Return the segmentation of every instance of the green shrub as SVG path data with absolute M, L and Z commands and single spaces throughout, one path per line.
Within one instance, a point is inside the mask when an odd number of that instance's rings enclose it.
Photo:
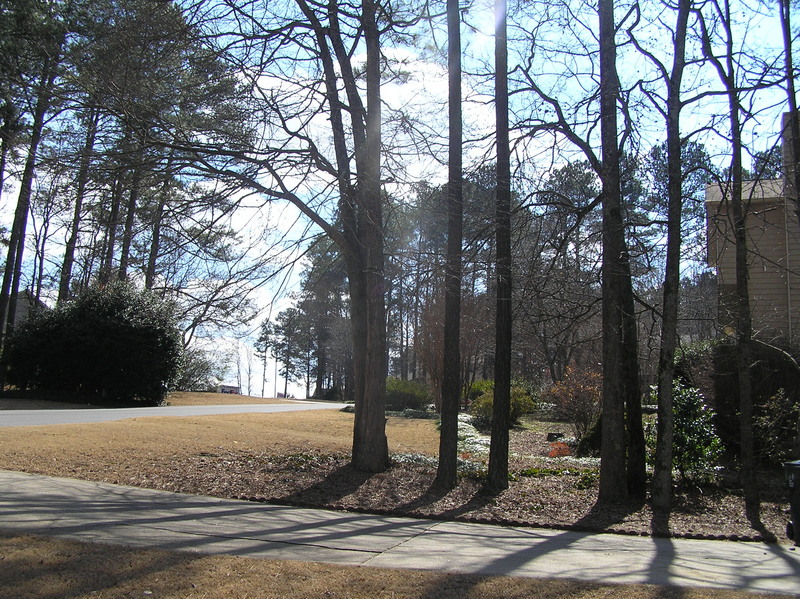
M 386 383 L 386 409 L 392 411 L 415 410 L 419 410 L 430 403 L 431 399 L 427 387 L 424 382 L 416 380 L 405 380 L 394 377 L 388 377 Z
M 472 417 L 472 424 L 478 429 L 483 430 L 487 430 L 491 428 L 493 405 L 493 390 L 483 393 L 472 402 L 470 406 L 470 413 Z
M 673 466 L 680 474 L 682 479 L 698 481 L 709 478 L 723 451 L 723 445 L 714 426 L 714 413 L 706 404 L 703 396 L 698 389 L 686 385 L 676 379 L 673 384 L 673 406 L 674 422 L 673 445 Z M 655 426 L 649 425 L 647 431 L 648 443 L 653 450 L 656 441 Z M 651 394 L 658 392 L 653 388 Z
M 493 409 L 494 387 L 493 381 L 480 381 L 484 390 L 471 404 L 470 409 L 473 424 L 476 428 L 485 430 L 491 428 L 492 413 Z M 536 406 L 531 396 L 522 384 L 514 383 L 511 388 L 511 395 L 510 418 L 512 424 L 518 424 L 523 415 L 533 412 Z
M 800 419 L 800 402 L 788 396 L 784 389 L 779 389 L 774 395 L 766 400 L 759 408 L 754 419 L 754 428 L 755 438 L 759 440 L 757 447 L 759 460 L 766 464 L 777 464 L 797 457 L 794 453 L 794 447 Z
M 54 310 L 38 315 L 16 330 L 9 340 L 6 362 L 9 382 L 19 387 L 80 393 L 110 403 L 142 400 L 153 403 L 161 402 L 178 372 L 182 353 L 182 342 L 171 304 L 148 292 L 138 291 L 130 284 L 119 283 L 92 290 Z
M 694 379 L 699 378 L 697 373 L 698 367 L 707 370 L 712 366 L 714 355 L 720 345 L 726 344 L 724 340 L 716 340 L 701 341 L 686 345 L 676 348 L 674 359 L 676 377 L 696 386 Z
M 791 353 L 765 344 L 755 344 L 750 348 L 753 365 L 750 369 L 755 431 L 755 448 L 758 459 L 772 465 L 782 452 L 778 446 L 791 446 L 791 440 L 783 436 L 776 444 L 775 433 L 782 437 L 785 426 L 779 422 L 800 403 L 800 373 L 791 358 Z M 719 341 L 691 345 L 676 354 L 676 377 L 699 389 L 715 412 L 714 423 L 727 452 L 734 456 L 740 452 L 740 402 L 736 343 L 732 338 Z
M 487 392 L 493 392 L 494 386 L 494 380 L 482 379 L 472 383 L 469 388 L 468 395 L 468 400 L 470 404 L 476 400 Z

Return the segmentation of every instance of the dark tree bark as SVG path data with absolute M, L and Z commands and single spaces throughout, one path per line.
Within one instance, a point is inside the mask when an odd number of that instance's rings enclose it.
M 352 457 L 353 465 L 358 471 L 379 472 L 389 467 L 388 444 L 385 433 L 385 388 L 387 372 L 383 221 L 380 178 L 381 102 L 380 96 L 381 74 L 381 59 L 376 4 L 373 0 L 362 0 L 362 21 L 366 54 L 366 90 L 365 137 L 362 145 L 358 176 L 359 214 L 360 269 L 357 295 L 363 298 L 363 311 L 355 320 L 363 320 L 363 325 L 352 328 L 359 331 L 359 338 L 354 338 L 354 352 L 364 354 L 355 364 L 362 364 L 362 370 L 354 373 L 363 393 L 356 395 L 354 433 Z
M 626 479 L 629 498 L 639 503 L 645 502 L 647 487 L 646 462 L 646 448 L 644 434 L 638 347 L 638 324 L 635 312 L 635 306 L 629 255 L 626 248 L 623 263 L 625 268 L 622 281 L 623 331 L 623 357 L 622 372 L 625 396 L 627 456 L 626 465 Z
M 445 276 L 444 355 L 440 439 L 437 475 L 435 483 L 439 488 L 454 488 L 457 482 L 457 460 L 458 418 L 461 390 L 460 328 L 463 224 L 461 71 L 460 16 L 458 0 L 447 0 L 448 42 L 449 131 L 449 170 L 447 199 L 448 216 L 447 258 Z
M 602 297 L 603 329 L 603 403 L 600 483 L 598 503 L 605 504 L 628 500 L 630 491 L 629 468 L 629 448 L 634 435 L 628 429 L 635 418 L 635 401 L 639 401 L 638 391 L 638 357 L 635 324 L 630 324 L 633 304 L 628 253 L 626 245 L 621 192 L 620 158 L 617 123 L 618 79 L 616 69 L 616 50 L 613 0 L 599 0 L 600 87 L 602 165 L 601 169 L 603 220 Z
M 316 348 L 316 376 L 315 389 L 313 397 L 320 399 L 324 398 L 327 375 L 327 332 L 320 326 L 317 331 Z
M 99 111 L 91 109 L 87 121 L 87 131 L 81 155 L 76 181 L 75 203 L 60 274 L 58 299 L 59 303 L 70 298 L 70 287 L 82 213 L 89 177 L 99 118 Z
M 16 141 L 22 127 L 18 113 L 9 94 L 9 96 L 3 99 L 3 103 L 0 107 L 0 118 L 3 122 L 0 126 L 0 200 L 2 200 L 3 192 L 3 185 L 5 181 L 5 175 L 8 157 L 12 147 Z
M 312 10 L 301 0 L 297 2 L 311 23 L 317 39 L 322 65 L 338 173 L 340 231 L 334 228 L 296 198 L 298 207 L 325 230 L 342 250 L 347 268 L 350 295 L 353 344 L 353 387 L 355 406 L 352 464 L 355 469 L 367 472 L 382 472 L 389 466 L 388 443 L 385 433 L 385 385 L 387 371 L 382 199 L 380 181 L 380 149 L 381 123 L 380 100 L 380 36 L 377 23 L 376 3 L 372 0 L 363 0 L 361 17 L 366 54 L 366 106 L 361 102 L 355 74 L 338 27 L 338 5 L 332 1 L 328 4 L 328 27 L 323 27 Z M 352 185 L 346 130 L 343 119 L 343 105 L 339 98 L 339 84 L 343 85 L 349 103 L 356 168 L 356 185 Z M 338 74 L 334 61 L 338 63 Z
M 731 164 L 732 179 L 730 205 L 734 223 L 737 309 L 737 369 L 739 390 L 740 428 L 740 454 L 743 491 L 748 517 L 752 520 L 758 520 L 760 511 L 760 494 L 755 459 L 753 420 L 754 413 L 751 371 L 752 363 L 752 323 L 749 294 L 748 252 L 747 235 L 747 211 L 743 200 L 742 149 L 740 118 L 740 109 L 738 100 L 732 100 L 730 104 L 733 147 L 733 154 Z
M 621 374 L 619 370 L 622 359 L 620 343 L 622 332 L 616 264 L 622 252 L 618 242 L 625 233 L 622 229 L 620 181 L 616 110 L 617 90 L 615 63 L 616 56 L 614 42 L 614 6 L 612 0 L 599 0 L 600 38 L 602 163 L 603 233 L 602 290 L 603 334 L 603 406 L 600 481 L 598 502 L 611 503 L 627 499 L 627 488 L 625 472 L 625 457 L 626 453 L 624 411 L 624 399 Z
M 104 243 L 100 266 L 98 274 L 98 280 L 100 284 L 106 284 L 111 281 L 119 218 L 123 192 L 123 172 L 118 172 L 116 176 L 111 194 L 108 218 L 105 227 Z
M 167 207 L 173 182 L 173 167 L 175 158 L 174 151 L 170 151 L 167 158 L 166 166 L 164 170 L 164 179 L 158 191 L 158 201 L 155 212 L 152 218 L 152 230 L 147 262 L 145 270 L 145 289 L 152 289 L 155 283 L 159 255 L 161 247 L 161 243 L 162 229 L 167 212 Z
M 800 115 L 797 104 L 795 67 L 793 61 L 792 35 L 791 24 L 791 8 L 792 0 L 779 0 L 784 49 L 784 65 L 788 106 L 789 110 L 783 121 L 783 149 L 787 170 L 784 174 L 786 185 L 786 195 L 794 201 L 795 212 L 800 224 L 800 197 L 797 192 L 800 188 L 800 170 L 797 165 L 800 158 Z
M 731 143 L 730 177 L 725 192 L 732 219 L 734 240 L 737 311 L 736 336 L 736 347 L 740 418 L 740 456 L 743 491 L 748 518 L 754 522 L 759 520 L 760 499 L 754 449 L 752 381 L 751 377 L 752 357 L 752 320 L 750 307 L 748 261 L 747 224 L 747 206 L 743 197 L 743 181 L 742 102 L 737 81 L 736 52 L 731 10 L 729 0 L 714 1 L 712 5 L 724 36 L 725 54 L 721 57 L 714 56 L 709 33 L 704 20 L 700 20 L 704 55 L 714 66 L 725 89 L 728 102 Z
M 125 221 L 123 229 L 118 271 L 117 277 L 121 281 L 127 280 L 128 270 L 130 258 L 130 253 L 134 235 L 134 227 L 141 188 L 142 171 L 143 171 L 142 159 L 144 155 L 144 150 L 141 145 L 139 149 L 134 155 L 134 162 L 132 169 L 129 195 L 127 204 Z
M 685 61 L 685 49 L 688 19 L 692 0 L 680 0 L 678 6 L 677 23 L 675 32 L 673 65 L 669 80 L 666 124 L 667 128 L 668 192 L 667 249 L 665 276 L 664 280 L 661 341 L 658 370 L 658 404 L 657 443 L 652 486 L 652 500 L 654 507 L 667 511 L 671 505 L 672 487 L 673 435 L 674 430 L 673 401 L 674 358 L 677 341 L 677 330 L 680 282 L 681 218 L 683 201 L 682 184 L 682 168 L 680 126 L 681 98 L 681 85 Z
M 161 233 L 166 207 L 166 199 L 168 192 L 164 188 L 169 185 L 165 183 L 160 193 L 157 207 L 153 219 L 152 234 L 145 273 L 145 289 L 152 289 L 155 283 L 157 265 L 161 244 Z
M 29 211 L 39 147 L 42 137 L 46 115 L 51 105 L 54 84 L 57 74 L 57 68 L 60 58 L 56 55 L 45 58 L 37 92 L 27 156 L 20 183 L 20 189 L 9 241 L 9 246 L 0 295 L 0 327 L 2 331 L 0 342 L 0 349 L 4 343 L 9 326 L 13 326 L 16 314 L 16 300 L 19 289 L 21 271 Z
M 506 0 L 495 0 L 496 33 L 495 40 L 495 104 L 497 161 L 496 216 L 496 271 L 497 290 L 493 412 L 487 484 L 495 492 L 508 488 L 508 453 L 510 421 L 511 355 L 512 329 L 512 288 L 510 155 L 508 116 L 508 65 Z

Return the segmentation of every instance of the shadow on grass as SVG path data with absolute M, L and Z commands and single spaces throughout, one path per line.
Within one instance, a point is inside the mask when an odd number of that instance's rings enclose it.
M 2 532 L 0 536 L 6 554 L 11 556 L 0 574 L 0 597 L 28 597 L 32 599 L 78 599 L 96 594 L 104 596 L 130 596 L 148 594 L 162 597 L 176 592 L 189 596 L 192 592 L 192 574 L 196 572 L 196 566 L 203 559 L 192 554 L 152 550 L 134 550 L 121 547 Z
M 313 478 L 305 477 L 305 481 L 297 480 L 297 485 L 281 494 L 260 498 L 271 503 L 304 507 L 314 507 L 410 517 L 432 518 L 438 520 L 469 519 L 470 515 L 479 512 L 495 500 L 496 496 L 485 490 L 480 479 L 462 478 L 454 489 L 443 489 L 435 484 L 435 471 L 426 469 L 393 465 L 384 473 L 366 473 L 355 470 L 345 456 L 339 456 L 333 464 L 309 464 L 310 468 L 317 473 Z M 283 463 L 281 476 L 287 476 L 290 467 Z M 398 487 L 398 493 L 393 493 L 393 487 Z
M 575 522 L 572 529 L 582 531 L 600 532 L 607 531 L 614 531 L 615 525 L 625 522 L 627 517 L 641 510 L 644 504 L 642 501 L 629 501 L 627 502 L 603 503 L 597 502 L 593 505 L 589 512 Z
M 746 500 L 745 503 L 745 514 L 752 528 L 759 533 L 764 542 L 773 543 L 777 542 L 777 536 L 765 526 L 761 518 L 761 507 L 759 502 L 752 503 Z
M 494 500 L 495 495 L 486 490 L 483 486 L 477 485 L 467 493 L 458 485 L 453 489 L 446 489 L 432 484 L 426 491 L 416 498 L 404 504 L 397 506 L 397 511 L 405 515 L 425 515 L 426 508 L 431 508 L 436 504 L 443 501 L 448 501 L 453 504 L 447 509 L 436 510 L 437 519 L 449 520 L 463 517 L 468 514 L 478 511 L 490 504 Z M 460 485 L 464 484 L 462 480 Z

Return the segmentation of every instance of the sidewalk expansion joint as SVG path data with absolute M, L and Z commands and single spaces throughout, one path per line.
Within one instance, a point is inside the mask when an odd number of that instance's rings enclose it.
M 252 536 L 229 534 L 198 532 L 182 530 L 176 530 L 166 527 L 147 525 L 127 524 L 123 526 L 129 526 L 135 528 L 147 528 L 156 531 L 166 532 L 177 535 L 182 535 L 212 539 L 235 541 L 238 540 L 266 544 L 274 544 L 298 547 L 320 548 L 345 553 L 362 553 L 376 556 L 381 554 L 388 550 L 374 550 L 359 548 L 338 547 L 320 543 L 291 541 L 291 540 L 265 538 Z M 398 545 L 402 544 L 402 542 L 390 548 L 391 550 Z
M 432 521 L 431 524 L 422 528 L 410 535 L 400 540 L 384 550 L 372 552 L 375 555 L 364 563 L 367 564 L 374 558 L 390 552 L 406 544 L 407 544 L 428 533 L 440 525 L 442 523 L 437 521 Z

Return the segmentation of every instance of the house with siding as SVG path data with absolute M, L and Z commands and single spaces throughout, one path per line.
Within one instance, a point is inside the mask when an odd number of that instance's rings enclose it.
M 746 214 L 748 261 L 748 279 L 754 336 L 766 342 L 795 347 L 800 346 L 800 229 L 793 192 L 787 178 L 745 182 L 742 198 Z M 733 234 L 733 221 L 730 209 L 730 192 L 726 183 L 708 185 L 706 192 L 706 208 L 708 236 L 708 264 L 716 269 L 718 289 L 718 316 L 720 329 L 735 330 L 737 314 L 736 294 L 735 245 Z M 784 173 L 791 173 L 793 162 L 788 143 L 784 143 Z M 787 121 L 784 117 L 784 132 Z
M 17 304 L 14 319 L 14 326 L 24 323 L 32 315 L 37 312 L 41 312 L 49 309 L 47 305 L 30 293 L 29 289 L 23 289 L 18 295 L 13 296 L 16 300 Z

